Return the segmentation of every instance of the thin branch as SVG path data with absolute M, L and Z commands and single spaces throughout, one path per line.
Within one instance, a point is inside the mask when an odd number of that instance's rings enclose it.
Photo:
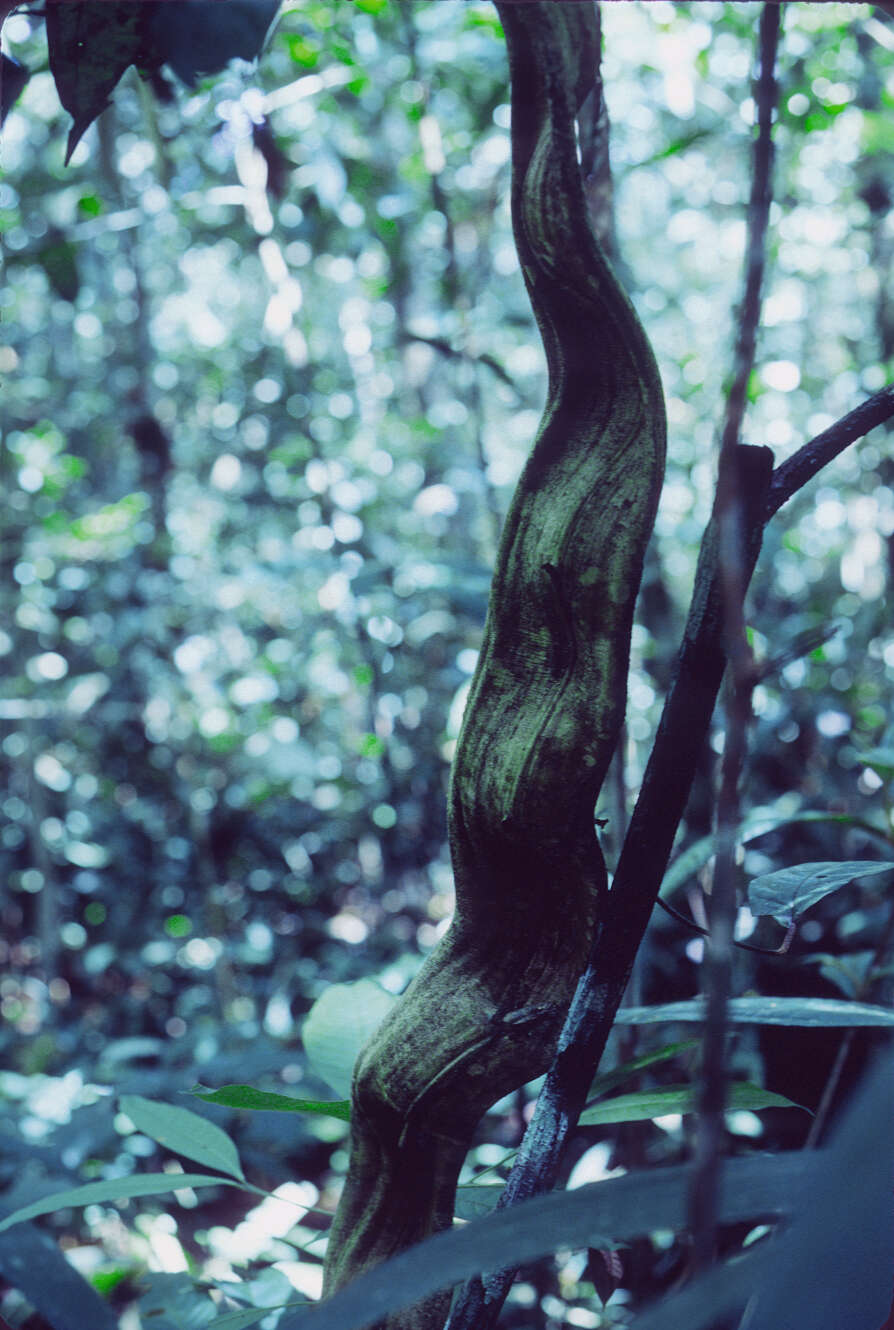
M 740 819 L 739 784 L 745 760 L 755 674 L 753 656 L 745 633 L 745 592 L 750 573 L 744 566 L 741 532 L 743 510 L 732 464 L 744 417 L 747 385 L 753 368 L 762 303 L 762 287 L 766 264 L 766 243 L 772 192 L 773 143 L 772 130 L 778 91 L 775 71 L 782 6 L 765 2 L 761 13 L 758 37 L 758 76 L 753 87 L 758 113 L 747 224 L 748 242 L 744 286 L 734 358 L 735 370 L 727 402 L 721 438 L 717 499 L 719 571 L 722 589 L 725 648 L 731 667 L 727 696 L 725 737 L 718 797 L 715 862 L 710 902 L 709 935 L 702 973 L 706 1004 L 695 1155 L 689 1200 L 689 1216 L 693 1239 L 693 1262 L 695 1269 L 706 1269 L 713 1261 L 718 1208 L 718 1188 L 724 1140 L 727 1087 L 727 1005 L 732 989 L 733 946 L 737 901 L 736 849 Z
M 759 73 L 754 88 L 758 116 L 753 158 L 752 183 L 747 217 L 748 237 L 744 291 L 739 311 L 738 331 L 734 356 L 734 374 L 728 393 L 721 443 L 722 451 L 734 447 L 740 438 L 749 380 L 754 362 L 761 307 L 761 294 L 766 264 L 766 239 L 771 201 L 774 148 L 772 137 L 773 116 L 778 94 L 775 67 L 782 5 L 769 3 L 762 8 L 759 32 Z
M 457 348 L 445 338 L 424 335 L 407 329 L 402 335 L 401 341 L 421 343 L 430 347 L 446 357 L 464 359 L 485 365 L 507 386 L 511 388 L 517 398 L 522 397 L 512 377 L 494 356 L 488 353 L 476 354 Z
M 851 444 L 865 435 L 872 429 L 894 417 L 894 384 L 889 384 L 864 401 L 860 405 L 802 446 L 797 452 L 775 469 L 768 494 L 766 517 L 767 521 L 825 466 Z
M 683 925 L 689 930 L 703 937 L 710 937 L 710 930 L 699 924 L 658 895 L 655 904 L 671 917 Z M 789 935 L 792 931 L 790 927 L 782 944 L 779 948 L 763 947 L 740 940 L 734 939 L 733 946 L 763 955 L 776 957 L 784 954 L 788 951 Z

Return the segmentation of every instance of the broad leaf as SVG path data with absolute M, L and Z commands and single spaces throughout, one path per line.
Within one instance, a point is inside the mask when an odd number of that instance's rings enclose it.
M 813 1027 L 835 1027 L 894 1026 L 894 1010 L 877 1006 L 834 999 L 765 997 L 745 997 L 730 1000 L 727 1012 L 730 1023 L 740 1023 Z M 621 1008 L 616 1015 L 616 1023 L 637 1025 L 665 1021 L 702 1023 L 704 1019 L 704 1004 L 701 998 L 659 1005 Z
M 143 51 L 146 14 L 142 6 L 118 0 L 108 0 L 103 4 L 52 3 L 47 5 L 46 22 L 49 62 L 61 104 L 74 120 L 69 136 L 66 163 L 89 125 L 109 104 L 109 98 L 122 74 L 133 63 L 139 62 Z
M 823 1164 L 806 1175 L 800 1203 L 793 1207 L 794 1220 L 777 1240 L 715 1268 L 636 1317 L 634 1330 L 712 1330 L 720 1323 L 739 1323 L 737 1314 L 750 1299 L 748 1330 L 841 1330 L 845 1327 L 890 1328 L 890 1273 L 894 1263 L 894 1238 L 890 1221 L 890 1180 L 894 1167 L 894 1136 L 890 1129 L 894 1095 L 889 1058 L 870 1077 L 830 1148 L 823 1150 Z M 860 1202 L 842 1207 L 842 1198 L 853 1201 L 857 1196 Z
M 248 1085 L 232 1084 L 212 1090 L 202 1086 L 196 1086 L 189 1093 L 206 1102 L 239 1109 L 255 1111 L 299 1112 L 331 1116 L 344 1121 L 350 1121 L 350 1100 L 320 1101 L 289 1097 L 277 1093 L 263 1091 Z
M 0 1232 L 28 1220 L 66 1208 L 114 1202 L 138 1197 L 168 1193 L 183 1189 L 217 1185 L 240 1186 L 239 1181 L 218 1175 L 177 1173 L 135 1175 L 122 1178 L 101 1180 L 52 1194 L 12 1212 L 0 1221 Z
M 697 1105 L 697 1088 L 683 1085 L 648 1090 L 615 1097 L 584 1109 L 579 1120 L 582 1125 L 601 1125 L 620 1122 L 645 1120 L 669 1114 L 685 1114 L 695 1112 Z M 783 1096 L 746 1082 L 730 1084 L 726 1108 L 757 1110 L 769 1107 L 801 1107 Z
M 353 1068 L 359 1051 L 389 1012 L 397 999 L 372 980 L 364 979 L 355 983 L 331 985 L 313 1005 L 303 1025 L 302 1034 L 304 1046 L 313 1069 L 343 1098 L 350 1098 Z
M 769 1276 L 754 1287 L 758 1297 L 748 1324 L 755 1330 L 782 1330 L 787 1326 L 808 1326 L 813 1330 L 891 1326 L 891 1273 L 894 1268 L 894 1229 L 891 1222 L 891 1180 L 894 1175 L 894 1133 L 890 1130 L 894 1109 L 894 1077 L 888 1049 L 854 1098 L 854 1105 L 825 1152 L 825 1166 L 811 1175 L 804 1190 L 804 1202 L 795 1212 L 793 1221 L 778 1243 L 771 1244 Z
M 224 6 L 217 0 L 181 0 L 177 5 L 157 4 L 150 20 L 151 31 L 158 56 L 170 66 L 184 82 L 192 86 L 200 75 L 221 72 L 231 59 L 254 60 L 262 50 L 267 33 L 279 7 L 279 0 L 228 0 Z
M 119 1099 L 120 1108 L 131 1120 L 139 1131 L 155 1140 L 166 1148 L 208 1167 L 216 1168 L 236 1178 L 245 1181 L 235 1144 L 219 1126 L 186 1109 L 149 1100 L 140 1096 L 126 1095 Z
M 787 925 L 822 898 L 862 878 L 894 872 L 894 862 L 874 861 L 826 861 L 805 863 L 762 875 L 752 880 L 748 888 L 748 903 L 754 915 L 770 915 Z
M 0 1278 L 23 1294 L 39 1314 L 43 1322 L 59 1330 L 116 1330 L 118 1318 L 109 1305 L 70 1263 L 51 1236 L 32 1225 L 26 1225 L 0 1236 Z
M 662 1228 L 675 1230 L 685 1227 L 690 1168 L 680 1166 L 645 1171 L 584 1186 L 576 1190 L 537 1197 L 427 1240 L 361 1276 L 324 1303 L 281 1319 L 277 1330 L 359 1330 L 436 1291 L 480 1273 L 534 1260 L 562 1248 L 578 1248 L 601 1242 L 608 1245 Z M 794 1153 L 729 1160 L 723 1165 L 719 1210 L 723 1224 L 789 1213 L 807 1176 L 824 1161 L 825 1152 L 810 1154 Z

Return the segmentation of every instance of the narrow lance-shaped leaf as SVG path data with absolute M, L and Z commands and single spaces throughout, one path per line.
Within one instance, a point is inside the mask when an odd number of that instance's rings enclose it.
M 683 1166 L 648 1170 L 583 1186 L 577 1190 L 537 1197 L 424 1241 L 364 1274 L 313 1308 L 285 1315 L 277 1330 L 360 1330 L 431 1293 L 477 1273 L 536 1258 L 564 1247 L 583 1247 L 597 1242 L 606 1245 L 660 1228 L 684 1228 L 689 1168 Z M 720 1202 L 722 1223 L 791 1212 L 804 1179 L 824 1163 L 824 1153 L 793 1153 L 728 1160 L 723 1167 Z
M 621 1095 L 586 1108 L 578 1121 L 584 1125 L 601 1125 L 613 1123 L 646 1120 L 670 1114 L 688 1114 L 697 1110 L 697 1090 L 691 1086 L 672 1086 Z M 771 1107 L 801 1107 L 785 1097 L 752 1084 L 744 1082 L 732 1084 L 729 1088 L 727 1108 L 755 1110 Z
M 66 1208 L 105 1203 L 145 1196 L 162 1194 L 183 1189 L 215 1185 L 240 1186 L 237 1180 L 217 1175 L 177 1173 L 139 1175 L 93 1182 L 52 1194 L 12 1212 L 0 1221 L 0 1232 L 31 1219 Z
M 728 1018 L 731 1023 L 739 1023 L 812 1027 L 894 1027 L 894 1010 L 872 1005 L 833 999 L 761 997 L 733 998 L 728 1005 Z M 637 1025 L 665 1021 L 702 1023 L 706 1011 L 701 998 L 659 1005 L 621 1008 L 616 1015 L 616 1023 Z
M 206 1102 L 243 1110 L 257 1111 L 300 1112 L 331 1116 L 344 1121 L 350 1121 L 350 1100 L 321 1101 L 289 1097 L 273 1092 L 267 1092 L 248 1085 L 232 1084 L 213 1089 L 197 1085 L 189 1093 Z
M 219 1126 L 188 1110 L 149 1100 L 140 1096 L 126 1095 L 119 1099 L 121 1109 L 131 1120 L 137 1129 L 158 1142 L 166 1148 L 206 1166 L 216 1168 L 236 1178 L 245 1181 L 235 1144 Z
M 590 1086 L 588 1100 L 599 1098 L 642 1070 L 661 1062 L 698 1047 L 699 1040 L 687 1040 L 669 1044 L 655 1051 L 631 1060 L 610 1071 L 597 1075 Z

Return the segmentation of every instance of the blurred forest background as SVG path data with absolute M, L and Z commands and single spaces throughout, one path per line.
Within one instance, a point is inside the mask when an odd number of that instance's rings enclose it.
M 545 369 L 511 239 L 506 53 L 493 7 L 476 1 L 307 0 L 286 4 L 261 60 L 188 87 L 167 72 L 151 85 L 129 70 L 107 111 L 63 166 L 69 124 L 48 71 L 43 19 L 16 13 L 4 24 L 4 48 L 34 71 L 2 132 L 4 522 L 0 539 L 0 872 L 0 1177 L 7 1211 L 29 1177 L 50 1189 L 131 1173 L 168 1156 L 117 1112 L 114 1091 L 173 1101 L 195 1083 L 242 1082 L 320 1098 L 332 1092 L 308 1070 L 299 1037 L 302 1018 L 327 986 L 369 975 L 399 993 L 449 921 L 452 891 L 444 813 L 448 769 L 481 634 L 500 522 L 540 418 Z M 716 444 L 741 279 L 753 112 L 750 91 L 756 4 L 605 4 L 604 60 L 622 273 L 658 356 L 670 417 L 667 478 L 637 614 L 623 759 L 598 808 L 610 869 L 668 683 L 713 490 Z M 881 428 L 832 463 L 768 528 L 748 610 L 757 654 L 772 661 L 808 629 L 835 628 L 825 645 L 768 671 L 756 692 L 742 878 L 805 861 L 892 857 L 894 461 Z M 770 444 L 779 461 L 886 383 L 894 350 L 894 20 L 869 4 L 786 6 L 768 292 L 743 441 Z M 192 1278 L 213 1278 L 261 1306 L 319 1294 L 320 1240 L 346 1160 L 346 1125 L 331 1119 L 207 1111 L 235 1134 L 250 1179 L 312 1209 L 303 1217 L 231 1191 L 65 1212 L 48 1226 L 70 1262 L 110 1296 L 124 1330 L 207 1325 L 215 1307 Z M 783 957 L 739 953 L 736 991 L 886 1000 L 893 914 L 877 876 L 819 902 Z M 640 1298 L 665 1288 L 681 1271 L 681 1246 L 661 1234 L 627 1251 L 621 1285 L 604 1309 L 587 1253 L 529 1272 L 507 1304 L 506 1325 L 625 1326 Z M 736 1036 L 735 1067 L 813 1111 L 848 1091 L 877 1036 L 815 1031 L 746 1029 Z M 612 1168 L 685 1159 L 690 1118 L 580 1129 L 570 1161 L 580 1182 Z M 633 1000 L 658 1003 L 698 993 L 702 940 L 679 921 L 657 912 L 638 967 Z M 806 1112 L 731 1113 L 732 1151 L 802 1145 L 811 1125 Z M 493 1165 L 516 1142 L 529 1095 L 521 1094 L 483 1134 L 473 1165 Z M 679 850 L 710 833 L 715 750 L 707 750 Z M 675 886 L 670 903 L 703 923 L 702 884 L 696 871 Z M 776 948 L 785 930 L 742 909 L 738 936 Z M 0 1307 L 12 1327 L 48 1324 L 11 1288 Z M 627 1058 L 664 1039 L 650 1027 L 618 1040 Z

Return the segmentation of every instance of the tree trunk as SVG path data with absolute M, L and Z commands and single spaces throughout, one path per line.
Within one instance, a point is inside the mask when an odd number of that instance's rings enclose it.
M 574 985 L 602 920 L 606 890 L 605 870 L 594 826 L 594 808 L 623 720 L 633 610 L 663 474 L 665 425 L 661 386 L 647 338 L 591 231 L 576 153 L 574 117 L 599 76 L 598 11 L 590 4 L 497 4 L 507 37 L 512 83 L 513 222 L 517 250 L 547 356 L 550 384 L 544 416 L 508 515 L 500 546 L 483 641 L 455 759 L 449 798 L 449 829 L 458 903 L 449 932 L 359 1058 L 353 1085 L 351 1164 L 330 1239 L 325 1293 L 452 1222 L 456 1180 L 476 1124 L 493 1102 L 547 1069 Z M 430 1330 L 443 1324 L 449 1298 L 445 1293 L 388 1323 L 403 1330 Z

